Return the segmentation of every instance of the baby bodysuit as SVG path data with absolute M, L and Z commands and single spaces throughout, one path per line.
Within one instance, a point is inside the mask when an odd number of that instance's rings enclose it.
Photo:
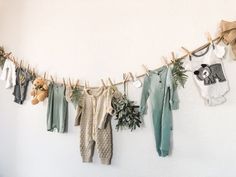
M 229 90 L 229 86 L 223 66 L 223 64 L 222 60 L 224 57 L 226 52 L 225 51 L 225 47 L 218 45 L 211 45 L 208 50 L 206 54 L 198 56 L 199 55 L 193 55 L 196 57 L 191 58 L 185 63 L 185 67 L 186 69 L 191 71 L 193 74 L 194 81 L 202 97 L 204 98 L 206 105 L 213 106 L 218 105 L 223 103 L 227 100 L 224 96 Z
M 14 86 L 15 86 L 16 82 L 16 70 L 15 65 L 11 60 L 7 59 L 5 60 L 7 61 L 5 61 L 1 76 L 1 78 L 0 76 L 1 80 L 5 80 L 6 82 L 6 86 L 4 87 L 9 88 L 10 88 Z
M 26 97 L 27 90 L 28 84 L 31 79 L 31 76 L 29 72 L 25 69 L 19 67 L 19 68 L 16 69 L 16 85 L 15 85 L 13 94 L 15 97 L 14 102 L 18 103 L 19 104 L 23 104 L 24 101 Z

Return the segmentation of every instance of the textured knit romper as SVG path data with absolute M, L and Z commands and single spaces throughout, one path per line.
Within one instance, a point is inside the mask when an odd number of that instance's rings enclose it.
M 106 114 L 112 112 L 111 101 L 113 93 L 113 89 L 109 87 L 108 88 L 102 87 L 97 89 L 85 89 L 82 98 L 80 99 L 80 103 L 77 110 L 77 114 L 76 118 L 75 125 L 80 125 L 80 150 L 83 162 L 92 162 L 92 159 L 94 151 L 95 143 L 102 164 L 110 164 L 112 156 L 112 134 L 111 121 L 107 119 Z

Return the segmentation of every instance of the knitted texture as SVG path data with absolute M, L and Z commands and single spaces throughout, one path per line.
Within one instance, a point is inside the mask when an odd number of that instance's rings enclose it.
M 92 162 L 92 159 L 94 151 L 95 143 L 96 145 L 97 151 L 102 164 L 110 164 L 112 155 L 112 132 L 111 123 L 108 115 L 106 114 L 111 114 L 112 109 L 111 105 L 111 101 L 113 93 L 113 89 L 111 87 L 107 88 L 102 87 L 98 89 L 85 89 L 82 97 L 81 98 L 80 103 L 78 107 L 75 125 L 80 125 L 80 150 L 83 162 Z

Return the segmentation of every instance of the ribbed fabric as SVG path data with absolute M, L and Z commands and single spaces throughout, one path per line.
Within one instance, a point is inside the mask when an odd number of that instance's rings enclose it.
M 63 85 L 52 83 L 49 86 L 48 108 L 47 113 L 47 130 L 49 131 L 53 131 L 55 130 L 60 133 L 63 133 L 67 131 L 68 113 L 68 104 L 65 98 L 65 86 Z

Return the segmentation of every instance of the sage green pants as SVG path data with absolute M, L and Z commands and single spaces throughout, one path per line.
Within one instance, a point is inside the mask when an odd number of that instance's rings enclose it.
M 47 130 L 50 131 L 54 131 L 56 130 L 58 132 L 63 133 L 67 131 L 68 111 L 68 104 L 65 98 L 65 86 L 60 84 L 51 83 L 49 86 L 48 108 L 47 113 Z

